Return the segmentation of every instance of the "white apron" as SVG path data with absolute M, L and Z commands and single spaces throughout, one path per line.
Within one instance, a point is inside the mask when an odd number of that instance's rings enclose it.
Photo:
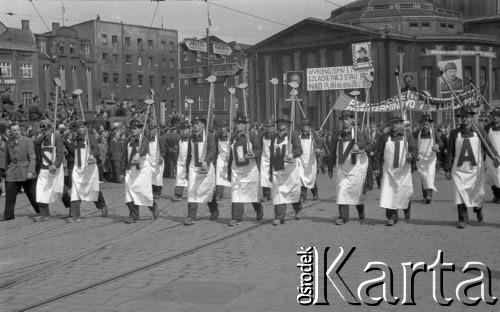
M 495 187 L 500 187 L 500 167 L 498 168 L 495 167 L 491 158 L 487 156 L 486 161 L 486 170 L 487 174 L 486 175 L 488 184 L 493 185 L 497 186 Z M 491 128 L 487 136 L 491 139 L 490 140 L 495 150 L 500 151 L 500 131 L 493 131 Z
M 301 185 L 300 173 L 298 165 L 298 159 L 294 157 L 291 163 L 284 162 L 284 170 L 277 171 L 273 169 L 273 182 L 272 191 L 273 205 L 286 204 L 299 202 L 300 199 Z M 277 151 L 285 151 L 282 156 L 286 158 L 286 145 L 289 139 L 288 136 L 278 145 L 276 137 L 274 144 L 274 154 L 276 155 Z
M 317 161 L 315 151 L 315 146 L 312 134 L 311 134 L 309 139 L 301 139 L 301 143 L 303 152 L 298 161 L 301 182 L 303 186 L 309 189 L 313 189 L 316 182 L 317 170 Z
M 160 165 L 157 160 L 162 157 L 159 150 L 159 139 L 158 135 L 155 135 L 155 142 L 149 142 L 149 152 L 147 156 L 147 159 L 151 168 L 152 173 L 152 184 L 156 186 L 163 186 L 163 178 L 164 166 L 165 162 L 163 161 Z
M 477 166 L 472 166 L 471 161 L 466 161 L 459 167 L 457 166 L 458 160 L 463 143 L 466 139 L 462 138 L 461 133 L 458 134 L 455 144 L 455 156 L 452 171 L 452 175 L 455 187 L 455 204 L 464 204 L 468 207 L 481 207 L 483 203 L 485 191 L 484 190 L 484 182 L 485 176 L 483 168 L 482 152 L 481 143 L 476 133 L 474 131 L 474 136 L 469 139 Z
M 227 187 L 231 187 L 231 183 L 228 179 L 228 162 L 227 164 L 229 150 L 228 145 L 229 147 L 229 140 L 225 141 L 219 140 L 218 145 L 218 155 L 216 163 L 216 185 L 219 185 Z
M 85 146 L 82 148 L 75 147 L 75 162 L 72 173 L 71 201 L 81 200 L 86 201 L 97 201 L 99 192 L 99 177 L 98 168 L 96 163 L 88 164 L 87 161 L 90 154 L 90 147 L 85 142 Z M 80 150 L 81 158 L 81 167 L 78 167 L 78 161 L 77 157 L 78 149 Z
M 183 139 L 179 140 L 179 150 L 177 160 L 176 169 L 177 167 L 176 174 L 176 184 L 175 186 L 187 187 L 188 185 L 186 165 L 187 154 L 188 150 L 188 140 L 184 141 L 182 140 Z
M 231 189 L 232 203 L 250 203 L 259 202 L 260 174 L 255 158 L 249 159 L 244 158 L 247 153 L 247 146 L 238 145 L 234 143 L 231 145 L 233 158 L 231 166 L 232 176 Z M 248 164 L 244 164 L 247 162 L 248 160 Z
M 140 169 L 137 169 L 136 164 L 130 164 L 130 169 L 126 169 L 125 180 L 125 203 L 132 202 L 136 205 L 141 206 L 153 206 L 152 179 L 152 169 L 146 155 L 140 157 L 139 163 Z M 130 159 L 132 148 L 129 142 L 128 147 L 127 157 Z
M 336 203 L 339 205 L 359 205 L 364 204 L 364 196 L 363 192 L 368 166 L 368 158 L 365 152 L 356 154 L 356 163 L 352 165 L 352 155 L 349 151 L 343 164 L 339 164 L 338 161 L 336 165 L 337 169 L 337 179 L 336 181 L 338 185 L 337 190 Z M 337 150 L 337 160 L 340 160 L 340 155 L 346 151 L 354 136 L 351 136 L 351 141 L 343 141 L 339 139 Z
M 188 203 L 207 203 L 212 200 L 215 189 L 215 169 L 212 163 L 208 164 L 209 168 L 207 174 L 199 173 L 200 167 L 196 167 L 196 163 L 202 158 L 202 154 L 205 142 L 191 142 L 191 153 L 192 157 L 189 165 L 188 188 Z M 205 140 L 205 136 L 203 133 L 203 138 Z
M 437 157 L 436 152 L 431 149 L 434 144 L 434 134 L 431 129 L 430 134 L 431 138 L 425 139 L 421 138 L 421 131 L 419 132 L 418 139 L 418 153 L 419 159 L 416 164 L 418 170 L 420 174 L 423 189 L 431 189 L 437 191 L 434 183 L 435 181 L 435 176 Z
M 262 152 L 260 166 L 260 183 L 261 187 L 265 187 L 270 188 L 272 187 L 272 184 L 269 178 L 270 178 L 269 172 L 270 166 L 270 148 L 271 140 L 265 139 L 264 137 L 263 141 Z
M 49 172 L 48 168 L 52 163 L 53 146 L 44 146 L 42 141 L 42 168 L 38 176 L 36 186 L 36 202 L 48 204 L 53 203 L 57 201 L 61 201 L 64 187 L 64 170 L 62 163 L 56 170 L 55 175 Z M 53 134 L 50 139 L 53 141 Z
M 382 181 L 380 201 L 380 207 L 387 209 L 407 209 L 408 204 L 413 193 L 412 177 L 411 172 L 411 165 L 406 160 L 407 147 L 404 141 L 400 141 L 399 165 L 398 169 L 393 167 L 394 161 L 396 143 L 389 137 L 385 145 L 384 154 L 384 160 L 382 168 L 383 172 Z

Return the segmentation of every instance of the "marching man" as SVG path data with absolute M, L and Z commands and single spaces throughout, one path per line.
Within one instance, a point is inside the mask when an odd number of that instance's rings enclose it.
M 433 191 L 437 191 L 437 190 L 434 184 L 437 158 L 437 154 L 443 146 L 441 138 L 436 134 L 431 126 L 433 121 L 430 115 L 422 115 L 421 123 L 421 129 L 414 133 L 414 136 L 417 141 L 418 149 L 418 156 L 416 164 L 421 177 L 422 185 L 423 197 L 427 205 L 432 202 Z
M 269 171 L 270 167 L 270 151 L 271 139 L 274 133 L 274 124 L 272 120 L 270 120 L 264 124 L 265 128 L 265 132 L 261 135 L 260 140 L 260 146 L 262 147 L 262 151 L 260 165 L 260 184 L 262 188 L 263 194 L 261 201 L 264 202 L 271 200 L 271 193 L 272 183 L 270 177 Z
M 172 201 L 179 201 L 182 199 L 182 195 L 184 188 L 188 187 L 187 172 L 186 164 L 187 158 L 188 149 L 189 137 L 191 126 L 188 121 L 181 122 L 180 137 L 178 148 L 179 148 L 176 166 L 176 182 L 174 190 L 174 197 L 172 197 Z
M 38 165 L 40 169 L 37 180 L 36 187 L 36 198 L 38 206 L 40 209 L 40 215 L 34 218 L 34 222 L 40 222 L 50 220 L 49 204 L 62 199 L 62 195 L 64 191 L 64 172 L 62 164 L 64 157 L 64 144 L 62 139 L 59 134 L 54 135 L 49 120 L 44 120 L 40 122 L 40 127 L 44 127 L 44 134 L 40 137 L 35 145 Z
M 318 200 L 318 189 L 316 183 L 317 169 L 316 146 L 319 139 L 311 130 L 311 122 L 306 118 L 302 123 L 302 127 L 300 135 L 300 140 L 303 153 L 300 157 L 298 163 L 302 186 L 301 187 L 301 194 L 300 198 L 301 202 L 305 202 L 307 198 L 307 190 L 311 189 L 313 196 L 313 200 Z
M 337 165 L 337 174 L 336 178 L 337 188 L 337 203 L 339 206 L 339 217 L 336 221 L 337 226 L 349 222 L 349 205 L 355 205 L 357 209 L 360 222 L 364 220 L 365 216 L 364 197 L 364 192 L 363 192 L 366 175 L 368 168 L 368 157 L 365 151 L 372 149 L 369 142 L 362 131 L 357 131 L 357 139 L 355 139 L 354 118 L 353 113 L 349 111 L 342 111 L 340 117 L 342 125 L 341 131 L 338 137 L 334 138 L 332 154 L 329 159 L 329 177 L 333 179 L 333 167 Z
M 141 119 L 137 118 L 130 122 L 130 127 L 132 132 L 132 136 L 127 146 L 127 160 L 125 180 L 125 201 L 130 213 L 129 217 L 125 222 L 129 224 L 134 223 L 140 218 L 139 210 L 139 206 L 148 206 L 153 214 L 153 218 L 157 219 L 159 215 L 158 207 L 153 197 L 152 184 L 152 169 L 147 158 L 149 151 L 149 144 L 148 140 L 149 136 L 147 133 L 141 133 L 144 126 Z
M 374 157 L 374 175 L 377 176 L 381 173 L 379 168 L 382 168 L 382 182 L 380 200 L 380 207 L 386 210 L 387 226 L 394 226 L 399 219 L 398 210 L 403 209 L 405 218 L 409 219 L 411 215 L 411 206 L 410 200 L 413 193 L 412 177 L 411 172 L 411 162 L 417 159 L 418 152 L 418 148 L 413 136 L 410 132 L 404 138 L 404 120 L 400 114 L 394 113 L 390 120 L 390 131 L 386 133 L 382 136 Z
M 147 159 L 151 168 L 152 179 L 152 183 L 153 199 L 159 199 L 161 195 L 162 191 L 163 183 L 164 163 L 164 159 L 166 158 L 166 150 L 165 145 L 161 143 L 158 134 L 156 125 L 152 125 L 149 129 L 150 130 L 149 139 L 149 149 Z
M 100 151 L 96 140 L 88 135 L 85 124 L 81 121 L 76 121 L 73 125 L 77 132 L 77 136 L 74 143 L 75 153 L 75 163 L 72 172 L 72 181 L 71 194 L 70 213 L 67 221 L 71 223 L 81 221 L 81 212 L 80 214 L 81 201 L 93 201 L 98 209 L 100 209 L 103 217 L 107 216 L 108 210 L 103 196 L 99 186 L 99 174 L 97 164 L 97 158 L 100 157 Z
M 216 220 L 219 215 L 218 205 L 216 200 L 215 187 L 215 172 L 214 163 L 216 160 L 216 151 L 214 134 L 209 133 L 207 135 L 205 127 L 206 120 L 197 116 L 193 118 L 193 131 L 189 139 L 186 166 L 188 169 L 188 213 L 187 217 L 184 221 L 184 225 L 193 225 L 195 222 L 199 203 L 207 203 L 211 214 L 210 220 Z
M 229 222 L 229 226 L 239 225 L 243 217 L 244 207 L 244 203 L 252 203 L 255 211 L 257 220 L 262 220 L 263 216 L 263 208 L 259 198 L 260 184 L 260 174 L 258 165 L 256 161 L 260 155 L 260 148 L 257 136 L 250 133 L 245 133 L 247 125 L 246 117 L 240 116 L 234 119 L 236 127 L 236 133 L 231 139 L 230 144 L 231 148 L 228 166 L 230 169 L 232 208 L 232 218 Z
M 218 199 L 223 199 L 224 187 L 231 187 L 231 183 L 228 179 L 228 170 L 229 148 L 229 127 L 227 122 L 223 121 L 220 125 L 220 131 L 216 134 L 215 138 L 217 149 L 216 176 L 216 192 Z
M 296 133 L 289 134 L 289 129 L 291 122 L 287 115 L 282 115 L 276 120 L 277 126 L 277 133 L 272 137 L 270 149 L 271 153 L 270 158 L 270 174 L 273 183 L 272 192 L 272 196 L 275 213 L 274 225 L 285 224 L 286 204 L 291 204 L 295 212 L 295 218 L 300 220 L 302 205 L 300 201 L 301 186 L 300 173 L 298 165 L 298 159 L 303 153 L 299 137 Z
M 491 158 L 486 158 L 486 164 L 487 180 L 490 185 L 493 192 L 493 202 L 495 203 L 500 200 L 500 168 L 495 167 Z M 492 122 L 485 126 L 485 130 L 494 148 L 497 152 L 500 148 L 500 108 L 496 106 L 491 113 L 493 119 Z
M 480 134 L 472 127 L 472 117 L 476 114 L 469 106 L 461 109 L 459 117 L 461 117 L 461 123 L 460 127 L 452 131 L 449 138 L 448 153 L 446 157 L 445 167 L 446 177 L 449 181 L 453 177 L 455 196 L 455 204 L 457 204 L 458 216 L 458 228 L 465 228 L 468 222 L 468 208 L 472 207 L 477 216 L 477 219 L 480 223 L 483 219 L 482 207 L 485 193 L 484 188 L 484 178 L 483 149 L 492 160 L 494 168 L 498 168 L 500 164 L 500 159 L 489 138 L 481 127 L 479 128 Z

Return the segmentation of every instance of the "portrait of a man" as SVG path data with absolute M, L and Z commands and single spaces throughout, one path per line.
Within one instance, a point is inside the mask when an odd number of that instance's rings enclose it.
M 403 76 L 403 81 L 404 85 L 401 89 L 401 92 L 405 92 L 409 91 L 413 92 L 417 92 L 417 88 L 415 85 L 415 81 L 416 73 L 404 73 Z
M 463 92 L 463 86 L 462 73 L 461 68 L 457 67 L 457 61 L 445 61 L 443 66 L 439 66 L 443 69 L 443 74 L 441 78 L 440 89 L 441 87 L 441 93 L 451 93 L 452 89 L 455 92 Z
M 369 62 L 369 59 L 367 50 L 363 47 L 361 47 L 357 52 L 357 63 L 364 63 Z

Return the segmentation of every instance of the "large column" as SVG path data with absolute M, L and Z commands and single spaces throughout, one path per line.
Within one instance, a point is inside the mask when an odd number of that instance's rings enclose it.
M 282 59 L 283 68 L 282 77 L 278 77 L 278 79 L 282 82 L 282 86 L 281 91 L 282 92 L 281 97 L 278 97 L 278 115 L 283 112 L 283 108 L 290 108 L 290 104 L 285 100 L 290 97 L 287 93 L 287 89 L 286 72 L 291 70 L 292 66 L 291 65 L 291 60 L 290 56 L 283 56 Z
M 255 74 L 255 70 L 254 66 L 256 66 L 256 62 L 254 62 L 254 56 L 255 54 L 248 56 L 248 63 L 249 77 L 253 77 L 248 81 L 249 87 L 249 94 L 250 112 L 250 119 L 252 123 L 253 121 L 253 117 L 255 114 L 255 107 L 259 105 L 262 105 L 259 98 L 256 96 L 257 92 L 256 92 L 258 87 L 256 83 Z M 236 81 L 235 79 L 235 86 L 236 84 L 237 86 Z M 228 101 L 229 103 L 229 99 L 228 97 Z M 236 75 L 235 78 L 236 79 Z
M 440 83 L 440 79 L 436 79 L 436 87 L 437 93 L 436 97 L 441 97 Z M 436 123 L 438 124 L 443 122 L 443 119 L 442 112 L 438 112 L 437 115 L 437 119 Z M 441 55 L 436 55 L 436 64 L 441 61 L 442 58 Z M 443 49 L 443 45 L 435 45 L 435 49 L 437 50 L 441 50 Z M 455 118 L 454 115 L 453 118 Z
M 318 108 L 318 118 L 319 126 L 323 123 L 324 117 L 325 119 L 330 109 L 329 103 L 327 103 L 327 100 L 326 91 L 320 91 L 321 104 Z M 320 67 L 327 67 L 327 63 L 326 48 L 321 48 L 320 51 Z
M 343 66 L 343 58 L 344 54 L 342 48 L 337 46 L 336 50 L 333 51 L 334 55 L 334 62 L 333 66 L 336 67 Z M 340 116 L 338 111 L 334 111 L 332 114 L 331 118 L 329 120 L 329 126 L 330 130 L 336 130 L 336 129 L 338 125 L 339 116 Z M 333 105 L 340 94 L 345 93 L 343 89 L 342 89 L 334 91 L 331 104 L 332 105 Z
M 272 60 L 270 55 L 266 55 L 265 57 L 264 55 L 264 61 L 265 69 L 264 71 L 265 75 L 264 79 L 265 93 L 265 100 L 263 104 L 265 105 L 265 119 L 269 119 L 272 114 L 272 109 L 271 109 L 273 105 L 271 104 L 273 100 L 271 92 L 271 88 L 270 84 L 272 68 Z M 263 116 L 259 116 L 260 119 Z
M 316 63 L 316 53 L 309 53 L 307 56 L 307 67 L 304 76 L 303 88 L 304 92 L 304 100 L 307 99 L 307 106 L 304 102 L 303 108 L 307 117 L 313 124 L 317 129 L 319 123 L 318 118 L 318 114 L 310 116 L 309 107 L 316 107 L 316 110 L 318 110 L 317 95 L 317 91 L 311 92 L 307 92 L 307 68 L 314 68 L 319 66 Z
M 479 53 L 476 53 L 475 56 L 475 70 L 474 81 L 477 86 L 481 85 L 480 84 L 480 57 Z M 474 46 L 474 50 L 477 52 L 480 52 L 481 48 L 480 46 Z
M 301 69 L 301 63 L 300 61 L 301 53 L 300 51 L 296 51 L 295 53 L 294 51 L 294 61 L 293 65 L 294 65 L 293 71 L 300 71 Z M 300 109 L 296 106 L 295 112 L 296 112 L 295 116 L 296 126 L 298 123 L 301 119 L 301 114 Z M 307 106 L 307 96 L 306 98 L 305 93 L 306 92 L 302 92 L 302 100 L 303 100 L 301 104 L 304 108 L 305 107 Z M 303 91 L 304 81 L 301 81 L 301 85 L 299 88 Z
M 491 102 L 493 99 L 493 89 L 494 87 L 493 82 L 494 84 L 493 75 L 495 74 L 493 70 L 493 60 L 490 56 L 490 58 L 488 58 L 488 94 L 487 99 L 488 97 L 488 102 Z M 490 52 L 494 52 L 493 47 L 489 47 L 488 51 Z

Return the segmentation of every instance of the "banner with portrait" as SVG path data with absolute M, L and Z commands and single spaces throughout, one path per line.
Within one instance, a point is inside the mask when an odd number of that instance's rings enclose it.
M 438 66 L 442 73 L 441 77 L 439 77 L 440 94 L 450 96 L 453 92 L 458 93 L 463 92 L 464 89 L 463 82 L 462 59 L 456 59 L 454 60 L 447 60 L 438 62 Z

